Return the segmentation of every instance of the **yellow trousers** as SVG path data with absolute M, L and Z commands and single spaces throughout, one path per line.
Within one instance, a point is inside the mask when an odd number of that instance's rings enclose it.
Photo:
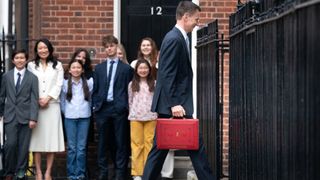
M 130 121 L 130 126 L 131 132 L 130 130 L 131 144 L 131 160 L 132 164 L 131 169 L 131 174 L 134 176 L 142 176 L 143 174 L 144 167 L 149 153 L 152 147 L 156 124 L 156 120 L 151 120 L 153 121 Z

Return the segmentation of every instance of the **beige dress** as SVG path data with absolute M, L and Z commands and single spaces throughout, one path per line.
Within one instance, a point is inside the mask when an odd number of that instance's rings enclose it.
M 44 70 L 40 62 L 38 67 L 36 67 L 34 61 L 29 63 L 28 64 L 28 70 L 35 74 L 38 78 L 39 84 L 39 97 L 45 97 L 49 96 L 53 98 L 49 103 L 48 107 L 44 109 L 40 108 L 39 111 L 37 127 L 32 130 L 31 140 L 29 150 L 32 152 L 61 152 L 65 150 L 63 132 L 62 120 L 60 110 L 59 97 L 63 83 L 64 74 L 62 65 L 59 61 L 55 69 L 53 69 L 51 61 L 49 62 L 46 69 Z

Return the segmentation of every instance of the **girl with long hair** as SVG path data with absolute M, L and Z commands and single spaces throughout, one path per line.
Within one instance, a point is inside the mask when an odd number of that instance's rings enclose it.
M 151 74 L 151 65 L 147 60 L 143 59 L 139 59 L 136 64 L 133 80 L 129 84 L 128 88 L 129 100 L 129 114 L 128 118 L 130 121 L 131 144 L 132 166 L 131 173 L 134 179 L 140 180 L 143 173 L 145 163 L 147 159 L 148 154 L 152 146 L 157 115 L 156 113 L 151 112 L 151 107 L 153 95 L 155 87 L 155 82 L 154 78 Z
M 64 81 L 62 90 L 61 95 L 61 109 L 65 116 L 64 124 L 66 128 L 67 142 L 67 175 L 70 180 L 84 180 L 86 177 L 86 155 L 87 141 L 90 123 L 91 111 L 90 103 L 92 88 L 93 90 L 93 78 L 87 79 L 85 75 L 84 66 L 83 61 L 75 59 L 76 57 L 69 62 L 68 69 L 69 75 L 68 79 Z

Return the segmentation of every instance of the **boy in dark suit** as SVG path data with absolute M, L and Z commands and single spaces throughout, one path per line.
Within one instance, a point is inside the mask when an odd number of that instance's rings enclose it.
M 110 35 L 103 38 L 102 44 L 104 46 L 107 57 L 106 61 L 100 64 L 95 67 L 94 88 L 92 96 L 93 110 L 96 116 L 96 122 L 98 133 L 98 164 L 100 172 L 98 179 L 103 180 L 108 179 L 108 172 L 106 152 L 106 141 L 107 129 L 110 129 L 115 134 L 111 136 L 115 139 L 110 142 L 114 142 L 115 150 L 115 167 L 116 179 L 119 180 L 126 179 L 128 159 L 129 154 L 128 149 L 128 118 L 128 85 L 133 76 L 133 69 L 127 64 L 118 59 L 117 54 L 117 50 L 118 40 L 114 36 Z
M 23 179 L 27 168 L 29 147 L 32 128 L 36 127 L 38 114 L 38 101 L 39 97 L 38 90 L 38 78 L 25 68 L 28 56 L 25 50 L 14 51 L 12 55 L 12 61 L 15 66 L 15 68 L 4 74 L 2 78 L 0 96 L 0 116 L 3 116 L 5 133 L 6 139 L 4 144 L 5 170 L 4 175 L 6 176 L 5 180 L 11 180 L 15 175 L 17 179 Z
M 191 63 L 190 48 L 190 42 L 187 33 L 190 33 L 199 22 L 199 17 L 200 7 L 192 2 L 190 1 L 180 1 L 176 10 L 176 24 L 174 28 L 166 34 L 161 46 L 156 88 L 154 94 L 152 105 L 152 111 L 158 113 L 159 117 L 165 118 L 176 117 L 181 117 L 192 118 L 193 112 L 193 106 L 192 83 L 193 75 Z M 199 150 L 189 150 L 188 152 L 197 175 L 198 179 L 203 180 L 215 180 L 206 156 L 202 138 L 203 137 L 199 136 Z M 169 150 L 163 150 L 157 149 L 156 138 L 154 138 L 154 143 L 147 160 L 142 180 L 153 180 L 158 177 L 167 154 Z

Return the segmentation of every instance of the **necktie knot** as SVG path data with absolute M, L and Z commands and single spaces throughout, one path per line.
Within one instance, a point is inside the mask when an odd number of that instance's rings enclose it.
M 21 73 L 19 72 L 16 74 L 20 77 L 21 77 Z

